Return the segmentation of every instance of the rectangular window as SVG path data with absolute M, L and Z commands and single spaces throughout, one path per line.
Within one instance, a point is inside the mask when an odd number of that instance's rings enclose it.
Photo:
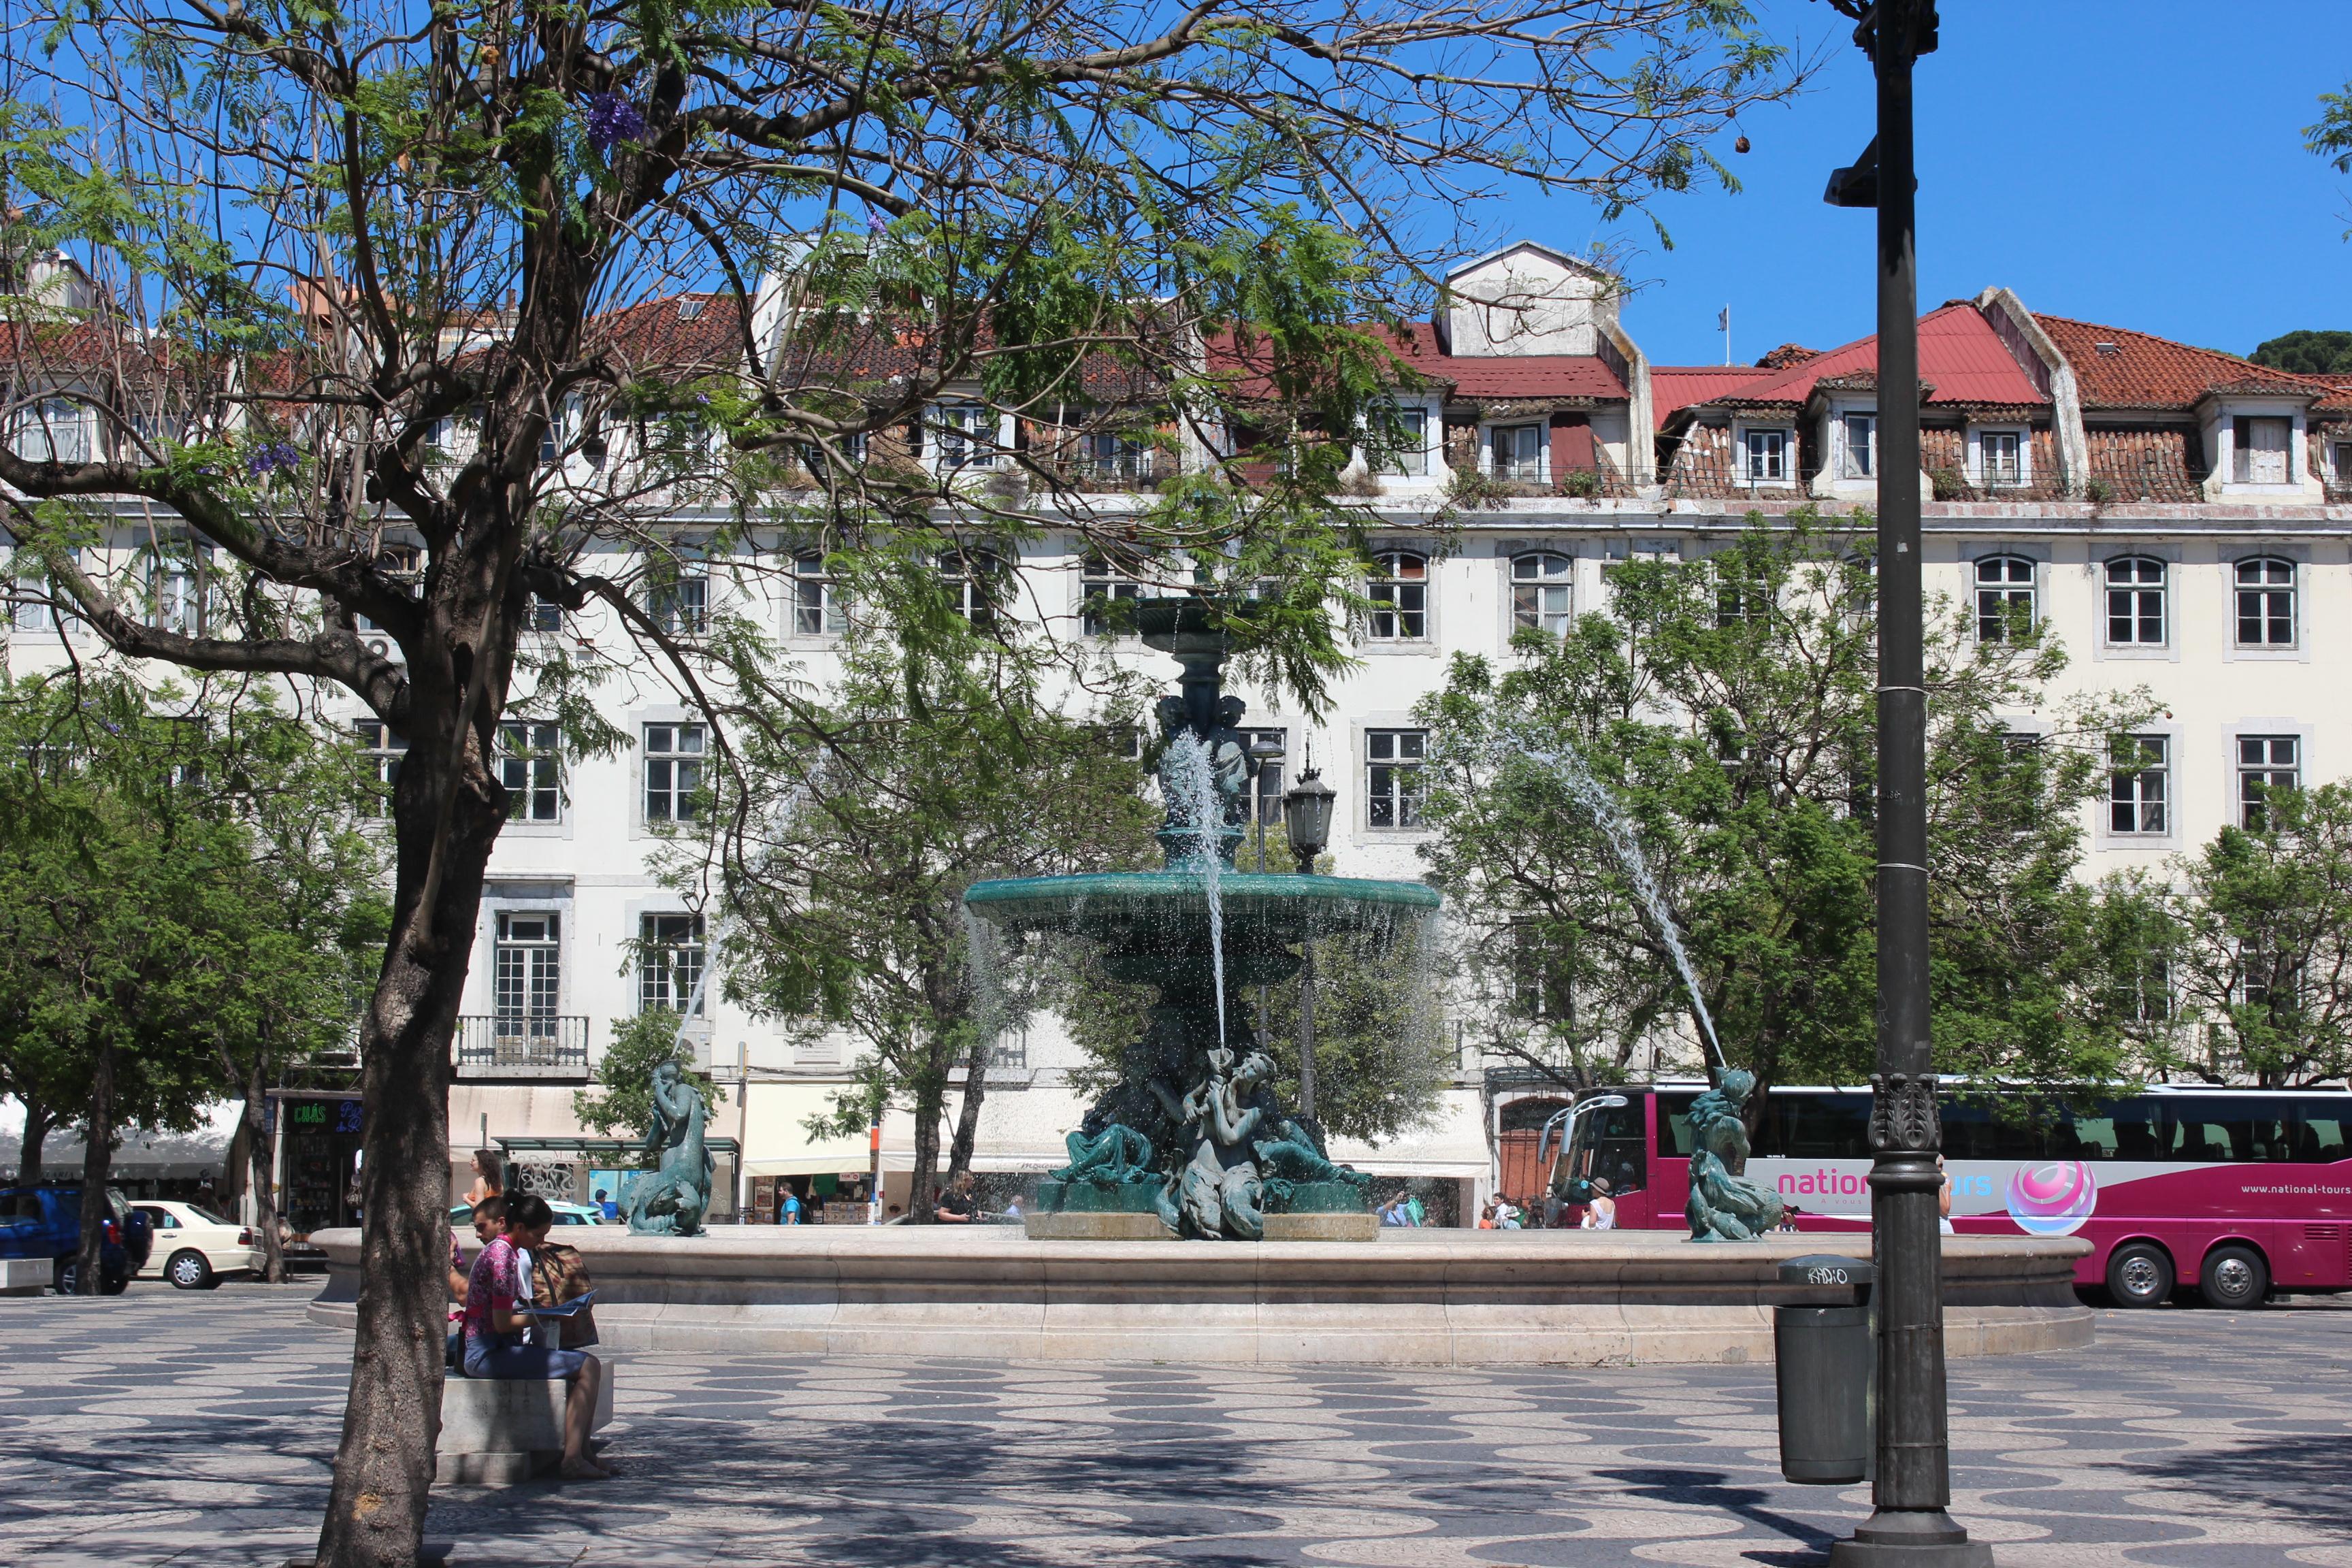
M 1428 414 L 1424 408 L 1398 408 L 1391 412 L 1399 446 L 1387 461 L 1384 472 L 1408 477 L 1424 477 L 1428 472 Z
M 2265 797 L 2272 790 L 2293 790 L 2300 787 L 2300 740 L 2296 735 L 2239 736 L 2237 765 L 2242 826 L 2251 831 L 2261 831 L 2266 825 Z
M 706 958 L 704 918 L 698 914 L 645 914 L 640 921 L 640 1011 L 663 1009 L 685 1014 L 692 1002 L 694 1016 L 705 1016 L 708 998 L 696 999 L 693 993 L 701 977 Z
M 524 630 L 534 633 L 550 634 L 561 631 L 562 612 L 561 604 L 531 595 L 527 603 Z
M 1142 597 L 1141 584 L 1119 573 L 1106 557 L 1096 552 L 1084 555 L 1081 564 L 1081 618 L 1084 634 L 1092 637 L 1109 635 L 1116 631 L 1132 632 L 1132 625 L 1115 606 L 1123 603 L 1132 604 Z
M 197 567 L 192 563 L 158 563 L 151 577 L 152 599 L 150 624 L 155 628 L 184 636 L 200 636 L 205 629 L 201 577 Z
M 2023 484 L 2023 433 L 2016 431 L 1984 431 L 1979 437 L 1981 483 L 1988 487 L 2010 487 Z
M 2295 642 L 2296 576 L 2294 563 L 2286 559 L 2265 557 L 2237 562 L 2234 570 L 2235 584 L 2237 645 L 2249 647 L 2292 647 Z
M 1790 433 L 1780 429 L 1748 429 L 1742 434 L 1741 478 L 1749 483 L 1783 483 L 1789 479 L 1788 452 Z
M 39 632 L 51 630 L 55 623 L 49 600 L 50 588 L 47 578 L 36 569 L 31 574 L 16 576 L 12 584 L 10 614 L 11 626 L 16 632 Z
M 803 637 L 841 635 L 846 628 L 846 618 L 838 584 L 827 574 L 824 557 L 817 552 L 803 552 L 794 558 L 794 633 Z
M 1874 414 L 1848 414 L 1843 417 L 1843 478 L 1853 479 L 1875 478 L 1877 470 L 1875 457 L 1877 421 Z
M 2352 485 L 2352 443 L 2340 442 L 2333 444 L 2331 449 L 2334 479 L 2340 485 Z
M 392 794 L 408 742 L 379 720 L 363 719 L 353 722 L 354 744 L 360 752 L 363 775 L 373 786 L 362 807 L 364 815 L 380 817 L 389 816 Z
M 494 964 L 494 1031 L 502 1037 L 551 1042 L 556 1036 L 561 991 L 560 916 L 551 912 L 501 911 L 498 914 Z
M 709 580 L 703 576 L 694 574 L 649 586 L 646 602 L 647 613 L 659 631 L 668 636 L 689 637 L 703 635 L 709 628 Z
M 1422 771 L 1426 758 L 1427 730 L 1372 730 L 1366 733 L 1367 779 L 1367 826 L 1380 829 L 1419 826 L 1423 792 Z
M 1495 426 L 1491 434 L 1494 477 L 1507 479 L 1537 482 L 1541 481 L 1545 426 L 1538 424 Z
M 10 444 L 16 455 L 28 461 L 89 462 L 91 445 L 84 406 L 72 399 L 47 397 L 16 414 Z
M 2234 480 L 2241 483 L 2285 484 L 2289 478 L 2289 451 L 2292 420 L 2282 416 L 2237 416 L 2234 421 Z
M 2168 831 L 2168 738 L 2161 735 L 2118 736 L 2111 742 L 2110 830 L 2116 835 L 2161 836 Z
M 939 442 L 939 466 L 944 469 L 992 466 L 997 458 L 997 420 L 992 411 L 979 404 L 947 404 L 936 407 Z
M 698 723 L 646 724 L 644 729 L 645 813 L 647 823 L 692 821 L 696 816 L 695 796 L 701 787 L 707 735 L 705 726 Z
M 1132 480 L 1151 476 L 1150 450 L 1142 443 L 1118 432 L 1092 432 L 1085 437 L 1084 456 L 1086 471 L 1092 477 L 1107 479 Z
M 495 762 L 500 782 L 509 792 L 510 821 L 555 822 L 561 817 L 560 731 L 556 724 L 509 720 L 499 724 L 499 745 Z
M 1427 637 L 1428 558 L 1412 552 L 1386 552 L 1375 556 L 1374 571 L 1366 587 L 1370 605 L 1367 626 L 1371 639 L 1385 641 L 1418 641 Z

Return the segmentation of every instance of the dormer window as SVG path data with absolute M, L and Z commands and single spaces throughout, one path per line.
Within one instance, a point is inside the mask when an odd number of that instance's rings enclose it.
M 1493 476 L 1502 479 L 1538 483 L 1543 480 L 1546 426 L 1540 423 L 1494 426 L 1490 430 L 1491 465 Z
M 2239 416 L 2233 420 L 2233 480 L 2238 483 L 2283 485 L 2289 482 L 2289 458 L 2292 422 L 2287 416 Z
M 2025 433 L 2016 430 L 1986 430 L 1978 434 L 1978 446 L 1979 482 L 1989 488 L 2018 486 L 2025 482 L 2024 455 Z
M 1393 476 L 1425 478 L 1430 470 L 1428 443 L 1430 415 L 1424 406 L 1394 407 L 1386 414 L 1395 442 L 1394 449 L 1386 455 L 1379 471 Z
M 1742 432 L 1739 457 L 1741 479 L 1749 484 L 1781 484 L 1790 481 L 1790 450 L 1792 444 L 1792 432 L 1780 428 L 1750 428 Z
M 1877 474 L 1876 453 L 1877 419 L 1874 413 L 1849 413 L 1842 416 L 1842 440 L 1841 478 L 1850 479 L 1874 479 Z

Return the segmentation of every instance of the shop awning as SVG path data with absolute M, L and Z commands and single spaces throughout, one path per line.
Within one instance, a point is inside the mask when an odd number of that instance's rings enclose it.
M 842 1084 L 753 1081 L 748 1086 L 744 1114 L 744 1173 L 752 1175 L 795 1175 L 862 1173 L 869 1167 L 868 1143 L 866 1135 L 812 1137 L 804 1125 L 814 1117 L 830 1115 L 834 1099 L 845 1089 Z

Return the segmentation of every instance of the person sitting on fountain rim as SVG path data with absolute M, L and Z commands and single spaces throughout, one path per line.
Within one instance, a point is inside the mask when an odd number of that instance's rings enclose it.
M 522 1381 L 564 1379 L 570 1383 L 566 1402 L 562 1476 L 574 1479 L 605 1479 L 613 1473 L 589 1458 L 586 1449 L 601 1389 L 602 1363 L 590 1353 L 525 1342 L 525 1334 L 536 1322 L 528 1308 L 518 1253 L 542 1247 L 554 1217 L 545 1199 L 526 1193 L 508 1201 L 504 1235 L 492 1238 L 472 1266 L 467 1294 L 461 1367 L 467 1377 Z
M 976 1204 L 973 1197 L 974 1177 L 971 1170 L 964 1170 L 940 1194 L 935 1209 L 935 1219 L 940 1223 L 971 1224 L 975 1220 Z

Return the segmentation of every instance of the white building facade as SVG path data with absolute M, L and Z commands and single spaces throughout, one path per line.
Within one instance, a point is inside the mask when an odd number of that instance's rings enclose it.
M 2327 695 L 2352 685 L 2352 406 L 2329 384 L 2118 329 L 2038 317 L 2005 290 L 1990 289 L 1924 318 L 1927 590 L 1980 608 L 1983 636 L 2024 616 L 2062 640 L 2073 657 L 2057 695 L 2147 688 L 2160 707 L 2136 765 L 2085 822 L 2092 876 L 2195 849 L 2270 784 L 2328 783 L 2352 769 L 2352 731 Z M 1498 657 L 1520 626 L 1561 627 L 1604 599 L 1608 564 L 1646 552 L 1696 558 L 1798 507 L 1868 508 L 1876 492 L 1874 353 L 1869 340 L 1819 354 L 1784 348 L 1756 367 L 1652 367 L 1619 319 L 1614 280 L 1545 247 L 1519 245 L 1455 270 L 1453 305 L 1403 344 L 1428 389 L 1399 399 L 1422 444 L 1377 477 L 1372 613 L 1356 631 L 1357 667 L 1334 682 L 1330 714 L 1313 722 L 1240 682 L 1250 727 L 1280 746 L 1282 783 L 1310 761 L 1339 795 L 1331 848 L 1340 876 L 1419 876 L 1418 769 L 1429 735 L 1414 711 L 1460 651 Z M 651 679 L 607 684 L 604 716 L 630 740 L 613 758 L 562 759 L 551 726 L 509 723 L 502 773 L 517 805 L 491 863 L 460 1027 L 451 1116 L 454 1167 L 478 1141 L 573 1136 L 572 1100 L 621 1017 L 692 996 L 710 933 L 653 864 L 699 783 L 711 741 L 703 719 Z M 854 1041 L 815 1040 L 722 1004 L 713 984 L 687 1028 L 697 1056 L 729 1089 L 711 1129 L 743 1144 L 740 1196 L 758 1212 L 781 1177 L 825 1190 L 868 1165 L 866 1139 L 813 1139 L 803 1125 L 845 1085 Z M 1518 1196 L 1503 1126 L 1557 1092 L 1466 1055 L 1428 1129 L 1379 1148 L 1343 1145 L 1334 1152 L 1382 1177 L 1417 1179 L 1442 1213 L 1467 1218 L 1499 1183 Z M 1055 1164 L 1085 1107 L 1066 1085 L 1071 1047 L 1044 1021 L 1004 1045 L 991 1075 L 977 1163 L 983 1172 L 1038 1172 Z M 825 680 L 841 635 L 840 611 L 817 571 L 738 582 L 717 559 L 663 606 L 686 623 L 722 608 L 758 619 L 812 682 Z M 1074 537 L 1049 537 L 1013 564 L 1019 612 L 1079 625 L 1094 580 Z M 6 655 L 18 672 L 58 665 L 87 631 L 20 609 Z M 620 628 L 595 610 L 548 619 L 533 635 L 617 648 Z M 348 698 L 326 710 L 391 770 L 400 745 Z M 983 467 L 1013 431 L 934 444 L 929 461 Z M 909 1165 L 913 1129 L 895 1112 L 880 1132 L 885 1170 Z M 66 450 L 81 438 L 20 417 L 10 439 Z M 1172 683 L 1173 663 L 1137 645 L 1118 654 Z M 70 405 L 34 405 L 42 422 L 75 418 Z

